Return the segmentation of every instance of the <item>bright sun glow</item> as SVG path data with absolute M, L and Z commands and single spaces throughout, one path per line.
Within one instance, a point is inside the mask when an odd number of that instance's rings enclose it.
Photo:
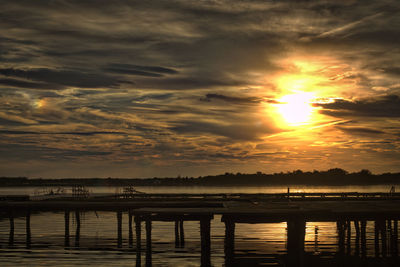
M 279 112 L 285 121 L 289 126 L 297 126 L 306 124 L 310 121 L 314 108 L 312 105 L 312 99 L 314 99 L 314 94 L 309 92 L 300 92 L 298 93 L 284 96 L 279 100 L 279 104 L 277 106 Z

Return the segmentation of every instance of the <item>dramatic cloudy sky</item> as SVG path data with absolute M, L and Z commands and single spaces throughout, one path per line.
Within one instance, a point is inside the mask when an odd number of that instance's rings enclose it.
M 396 0 L 245 1 L 241 0 L 217 1 L 148 1 L 104 0 L 0 1 L 0 176 L 61 177 L 116 177 L 193 176 L 231 172 L 275 172 L 299 169 L 308 170 L 338 167 L 351 171 L 367 168 L 376 173 L 400 171 L 400 2 Z

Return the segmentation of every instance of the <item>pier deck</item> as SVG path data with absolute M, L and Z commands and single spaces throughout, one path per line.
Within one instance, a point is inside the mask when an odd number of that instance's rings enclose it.
M 9 243 L 12 244 L 14 239 L 14 217 L 26 217 L 26 245 L 30 248 L 31 238 L 30 218 L 32 213 L 41 212 L 63 212 L 65 219 L 65 244 L 69 247 L 70 227 L 70 212 L 75 213 L 76 226 L 75 245 L 79 246 L 80 224 L 80 213 L 87 211 L 108 211 L 115 212 L 117 216 L 117 230 L 118 246 L 122 247 L 122 214 L 128 214 L 129 224 L 129 245 L 133 245 L 133 236 L 132 223 L 135 221 L 137 258 L 140 262 L 141 244 L 141 224 L 145 221 L 146 237 L 146 263 L 151 263 L 151 241 L 152 221 L 168 221 L 175 222 L 176 246 L 184 246 L 184 236 L 183 225 L 184 221 L 199 221 L 200 225 L 201 249 L 201 266 L 210 266 L 210 248 L 211 244 L 210 233 L 211 221 L 215 215 L 221 216 L 221 221 L 225 223 L 225 254 L 227 266 L 231 266 L 234 256 L 234 243 L 235 223 L 264 223 L 287 222 L 287 251 L 289 259 L 288 266 L 299 266 L 304 249 L 304 242 L 306 222 L 319 221 L 329 221 L 337 223 L 339 248 L 343 250 L 345 233 L 350 233 L 350 222 L 354 222 L 357 232 L 358 239 L 361 244 L 361 253 L 365 253 L 365 232 L 367 221 L 373 221 L 375 226 L 375 241 L 378 253 L 385 254 L 390 250 L 392 255 L 397 257 L 398 223 L 400 219 L 400 199 L 398 194 L 389 195 L 376 193 L 368 195 L 338 193 L 332 194 L 319 193 L 308 195 L 303 194 L 299 195 L 268 194 L 210 195 L 185 195 L 185 196 L 161 194 L 136 197 L 120 197 L 113 196 L 108 199 L 101 198 L 73 199 L 56 199 L 37 201 L 28 200 L 24 201 L 0 201 L 0 213 L 3 218 L 8 217 L 10 221 L 10 230 Z M 392 247 L 386 248 L 387 241 L 385 233 L 387 226 L 394 231 L 391 237 Z M 382 242 L 382 251 L 378 250 Z

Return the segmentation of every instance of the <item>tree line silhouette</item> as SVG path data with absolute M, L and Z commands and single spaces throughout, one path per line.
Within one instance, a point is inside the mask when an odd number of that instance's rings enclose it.
M 365 185 L 388 184 L 400 184 L 400 173 L 393 173 L 373 174 L 367 169 L 351 173 L 339 168 L 334 168 L 326 171 L 316 171 L 318 170 L 304 172 L 301 170 L 297 170 L 290 172 L 283 172 L 271 174 L 267 174 L 260 172 L 254 174 L 232 173 L 226 172 L 225 174 L 202 176 L 196 178 L 192 177 L 158 178 L 82 178 L 67 178 L 57 179 L 39 178 L 15 177 L 0 177 L 0 186 L 68 186 L 72 185 L 99 186 L 123 186 L 127 185 L 148 186 L 153 186 L 157 185 L 166 186 L 177 186 L 181 185 L 190 186 L 233 186 L 240 185 L 247 186 L 270 185 Z

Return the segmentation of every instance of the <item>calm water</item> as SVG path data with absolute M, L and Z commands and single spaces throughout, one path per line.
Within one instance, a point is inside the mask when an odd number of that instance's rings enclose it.
M 117 248 L 117 218 L 115 212 L 86 212 L 81 215 L 81 223 L 79 247 L 74 244 L 75 223 L 72 216 L 70 247 L 64 247 L 64 213 L 46 213 L 32 214 L 31 219 L 32 245 L 28 250 L 25 243 L 25 218 L 15 218 L 15 241 L 12 247 L 8 246 L 9 223 L 8 219 L 0 220 L 0 266 L 136 266 L 136 256 L 135 243 L 131 249 L 128 244 L 128 214 L 123 214 L 123 248 Z M 366 262 L 371 266 L 389 266 L 390 252 L 387 257 L 375 258 L 374 239 L 374 222 L 367 222 L 367 260 L 359 264 L 360 257 L 355 246 L 355 232 L 353 223 L 351 230 L 350 248 L 346 247 L 345 257 L 338 258 L 338 236 L 335 222 L 309 222 L 306 226 L 305 249 L 307 262 L 314 266 L 326 265 L 331 266 L 342 266 L 347 263 L 357 262 L 352 266 L 366 266 Z M 235 261 L 237 266 L 283 266 L 286 252 L 286 223 L 272 223 L 268 224 L 237 224 L 235 234 Z M 198 222 L 185 222 L 185 248 L 175 248 L 174 223 L 170 222 L 153 222 L 152 239 L 153 250 L 152 259 L 153 266 L 200 266 L 200 235 Z M 138 190 L 150 193 L 256 193 L 285 192 L 287 187 L 249 187 L 243 188 L 223 187 L 137 187 Z M 224 266 L 224 234 L 225 228 L 218 215 L 211 222 L 211 262 L 213 266 Z M 328 192 L 350 191 L 355 192 L 387 192 L 391 187 L 383 184 L 382 186 L 356 187 L 293 187 L 290 191 L 311 192 L 321 191 Z M 37 188 L 29 187 L 27 188 L 0 188 L 0 194 L 33 194 Z M 91 187 L 91 191 L 96 193 L 115 192 L 116 187 Z M 142 230 L 142 249 L 145 248 L 145 234 Z M 145 256 L 143 251 L 141 263 L 145 265 Z

